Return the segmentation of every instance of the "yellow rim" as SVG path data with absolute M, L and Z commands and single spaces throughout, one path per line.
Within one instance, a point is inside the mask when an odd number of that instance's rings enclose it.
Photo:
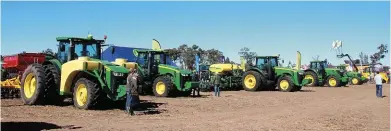
M 36 81 L 35 77 L 33 73 L 30 73 L 30 75 L 29 73 L 25 79 L 24 86 L 24 93 L 26 98 L 30 98 L 34 95 L 36 88 Z
M 354 85 L 358 84 L 358 79 L 357 78 L 353 78 L 352 81 L 352 82 Z
M 83 106 L 87 103 L 88 95 L 87 86 L 84 84 L 79 84 L 76 91 L 76 96 L 77 104 L 81 106 Z
M 335 78 L 330 78 L 329 81 L 329 85 L 332 86 L 336 86 L 337 82 Z
M 304 79 L 311 79 L 311 83 L 308 83 L 308 85 L 309 85 L 313 84 L 314 80 L 315 79 L 311 76 L 313 75 L 306 75 Z
M 254 75 L 250 74 L 248 74 L 245 78 L 244 83 L 247 88 L 251 89 L 255 87 L 256 83 L 256 79 Z
M 280 88 L 284 90 L 287 90 L 289 87 L 289 82 L 287 80 L 284 80 L 280 81 L 279 85 L 280 83 Z
M 166 89 L 166 87 L 164 83 L 160 81 L 156 84 L 156 92 L 160 95 L 164 94 L 164 93 Z

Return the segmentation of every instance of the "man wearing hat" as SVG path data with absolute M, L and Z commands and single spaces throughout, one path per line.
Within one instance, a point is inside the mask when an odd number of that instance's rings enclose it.
M 131 115 L 135 115 L 133 109 L 133 108 L 137 103 L 138 105 L 139 100 L 139 96 L 137 90 L 137 84 L 138 74 L 136 69 L 131 69 L 131 70 L 127 78 L 126 91 L 127 96 L 126 103 L 126 112 Z
M 220 97 L 220 90 L 221 78 L 221 74 L 217 72 L 215 72 L 215 76 L 216 75 L 213 84 L 214 82 L 214 88 L 215 96 Z

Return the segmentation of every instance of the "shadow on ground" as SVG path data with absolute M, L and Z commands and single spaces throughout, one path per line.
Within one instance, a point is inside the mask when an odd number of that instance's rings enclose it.
M 134 111 L 139 112 L 140 112 L 145 115 L 158 114 L 159 114 L 166 111 L 165 109 L 158 109 L 160 105 L 168 104 L 166 103 L 158 103 L 150 101 L 144 100 L 140 100 L 140 104 L 135 107 Z
M 39 131 L 43 130 L 60 129 L 65 129 L 69 130 L 74 129 L 79 129 L 82 127 L 72 126 L 74 125 L 63 126 L 59 126 L 55 124 L 43 122 L 1 122 L 1 130 L 6 131 Z
M 139 112 L 136 114 L 141 113 L 146 115 L 151 114 L 159 114 L 167 110 L 162 109 L 159 109 L 159 105 L 160 106 L 168 103 L 158 103 L 151 101 L 144 100 L 140 100 L 140 103 L 134 107 L 134 111 Z M 99 104 L 99 106 L 95 109 L 98 110 L 110 110 L 117 109 L 125 111 L 125 108 L 126 100 L 120 100 L 122 101 L 113 102 L 107 101 L 104 103 Z
M 300 92 L 316 92 L 313 90 L 299 90 L 301 91 L 297 91 Z

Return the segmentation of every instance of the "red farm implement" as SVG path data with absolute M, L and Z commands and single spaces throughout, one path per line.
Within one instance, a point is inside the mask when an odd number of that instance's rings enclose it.
M 21 76 L 26 68 L 31 64 L 36 63 L 43 63 L 45 60 L 45 54 L 37 53 L 20 53 L 20 54 L 5 56 L 3 58 L 1 72 L 2 70 L 1 79 L 1 98 L 18 98 L 19 96 L 20 85 L 22 83 L 20 82 Z

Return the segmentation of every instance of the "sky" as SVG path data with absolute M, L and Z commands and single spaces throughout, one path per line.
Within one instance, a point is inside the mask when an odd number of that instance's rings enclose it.
M 1 2 L 1 54 L 5 55 L 18 53 L 23 51 L 30 52 L 39 52 L 47 48 L 57 50 L 55 38 L 59 36 L 68 36 L 87 37 L 89 31 L 96 38 L 101 39 L 107 34 L 107 43 L 119 46 L 150 48 L 152 39 L 158 39 L 163 49 L 175 48 L 182 44 L 197 45 L 204 49 L 217 49 L 223 52 L 225 56 L 239 63 L 240 59 L 238 54 L 239 48 L 247 47 L 261 56 L 280 54 L 287 65 L 289 60 L 296 62 L 296 51 L 300 51 L 302 55 L 302 64 L 307 64 L 318 54 L 320 60 L 326 59 L 334 65 L 343 63 L 343 59 L 337 59 L 335 51 L 330 50 L 334 40 L 341 40 L 343 44 L 342 48 L 344 53 L 350 54 L 353 58 L 357 59 L 360 52 L 371 54 L 377 52 L 376 47 L 381 44 L 390 44 L 390 2 L 384 2 L 262 2 L 141 2 L 129 1 L 127 2 Z M 388 53 L 385 59 L 380 62 L 389 66 L 390 60 Z

